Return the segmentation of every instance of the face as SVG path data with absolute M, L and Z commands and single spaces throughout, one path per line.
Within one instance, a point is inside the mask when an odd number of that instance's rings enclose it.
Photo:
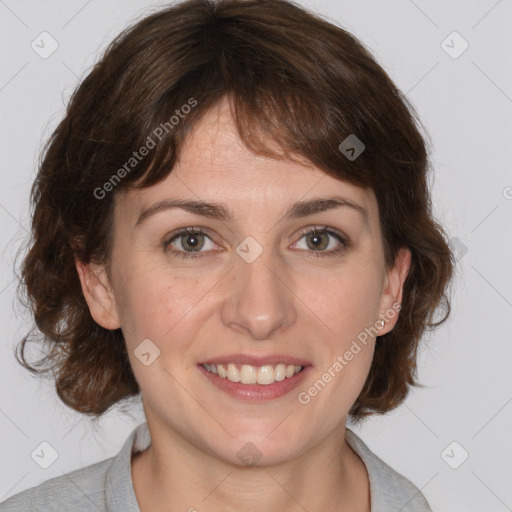
M 164 436 L 164 432 L 206 454 L 238 465 L 251 449 L 262 456 L 261 463 L 276 463 L 297 457 L 321 443 L 346 424 L 347 413 L 361 391 L 371 366 L 379 315 L 385 315 L 380 335 L 391 330 L 398 316 L 389 314 L 395 302 L 400 302 L 402 286 L 408 267 L 408 251 L 402 251 L 394 268 L 385 268 L 377 202 L 373 192 L 338 180 L 309 164 L 261 157 L 251 153 L 241 142 L 224 101 L 201 120 L 187 141 L 179 162 L 167 179 L 150 188 L 116 196 L 111 282 L 107 282 L 102 267 L 77 265 L 84 292 L 94 319 L 109 330 L 122 326 L 133 371 L 143 393 L 144 408 L 153 436 Z M 162 201 L 197 201 L 222 205 L 221 210 L 207 209 L 152 207 Z M 339 204 L 325 202 L 290 210 L 294 204 L 336 197 Z

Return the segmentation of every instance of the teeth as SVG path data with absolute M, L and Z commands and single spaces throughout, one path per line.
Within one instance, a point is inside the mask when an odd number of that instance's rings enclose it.
M 254 384 L 267 385 L 292 377 L 303 369 L 303 366 L 293 365 L 277 364 L 275 367 L 271 365 L 265 365 L 257 367 L 250 365 L 241 365 L 240 370 L 233 362 L 226 365 L 203 364 L 202 366 L 209 372 L 217 375 L 221 378 L 226 378 L 232 382 L 246 384 Z
M 244 384 L 254 384 L 257 382 L 258 376 L 258 372 L 256 368 L 252 366 L 248 365 L 244 365 L 241 367 L 240 376 L 240 381 Z
M 227 379 L 235 383 L 240 382 L 240 374 L 238 370 L 234 364 L 230 363 L 229 362 L 227 369 Z
M 278 364 L 275 369 L 275 380 L 277 381 L 281 381 L 285 379 L 286 377 L 286 365 L 282 364 Z
M 273 367 L 269 365 L 266 365 L 259 368 L 258 373 L 257 380 L 258 384 L 267 385 L 272 383 L 275 382 L 275 372 Z

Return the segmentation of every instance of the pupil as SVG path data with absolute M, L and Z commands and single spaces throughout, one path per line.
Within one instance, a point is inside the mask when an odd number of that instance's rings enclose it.
M 314 233 L 310 235 L 310 242 L 312 247 L 317 248 L 325 248 L 326 244 L 322 242 L 322 234 L 320 233 Z
M 199 244 L 199 240 L 197 236 L 193 234 L 188 234 L 190 235 L 186 235 L 186 243 L 185 245 L 189 246 L 191 248 L 197 248 L 197 247 Z

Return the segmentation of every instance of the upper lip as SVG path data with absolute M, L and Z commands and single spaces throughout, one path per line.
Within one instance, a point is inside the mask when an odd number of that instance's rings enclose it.
M 218 356 L 202 361 L 197 364 L 224 364 L 231 363 L 243 365 L 244 364 L 253 366 L 276 365 L 281 363 L 286 364 L 290 364 L 298 366 L 309 366 L 311 363 L 303 359 L 291 356 L 279 354 L 273 354 L 257 356 L 246 354 L 232 354 L 230 355 Z

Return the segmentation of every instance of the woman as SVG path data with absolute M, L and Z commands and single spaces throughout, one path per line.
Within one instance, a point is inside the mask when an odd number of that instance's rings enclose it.
M 445 320 L 450 310 L 445 291 L 452 273 L 452 257 L 442 228 L 433 220 L 427 183 L 428 156 L 413 111 L 381 67 L 353 36 L 288 1 L 188 0 L 152 14 L 118 36 L 72 96 L 65 117 L 50 138 L 33 190 L 33 242 L 23 264 L 23 282 L 40 332 L 51 342 L 47 362 L 55 368 L 57 394 L 71 408 L 97 418 L 123 399 L 141 394 L 147 422 L 136 428 L 116 457 L 53 479 L 1 503 L 0 511 L 31 510 L 261 510 L 430 511 L 426 500 L 418 488 L 376 456 L 345 423 L 392 410 L 402 403 L 415 379 L 416 352 L 424 329 L 435 327 L 434 314 L 442 307 Z M 28 337 L 21 342 L 21 363 L 31 369 L 23 354 Z

